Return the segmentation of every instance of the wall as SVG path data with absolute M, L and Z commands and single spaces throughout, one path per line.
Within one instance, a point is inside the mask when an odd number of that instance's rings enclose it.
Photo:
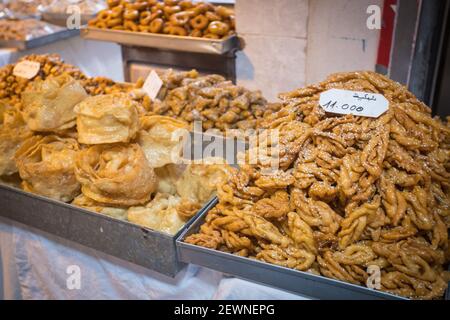
M 261 89 L 269 100 L 274 101 L 278 93 L 287 91 L 322 80 L 330 73 L 341 71 L 364 70 L 374 70 L 378 48 L 379 30 L 369 30 L 366 26 L 366 21 L 369 16 L 366 12 L 368 6 L 374 4 L 382 7 L 383 0 L 241 0 L 237 0 L 235 4 L 237 31 L 245 42 L 245 49 L 238 53 L 237 66 L 238 83 L 252 89 Z

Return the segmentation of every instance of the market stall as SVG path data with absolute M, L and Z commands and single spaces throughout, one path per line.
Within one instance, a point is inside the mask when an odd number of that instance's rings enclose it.
M 241 2 L 234 7 L 182 0 L 107 0 L 79 31 L 54 26 L 51 32 L 82 32 L 80 36 L 33 48 L 26 38 L 17 60 L 0 68 L 0 282 L 4 298 L 45 299 L 258 299 L 441 300 L 449 298 L 450 119 L 433 115 L 432 109 L 414 92 L 419 79 L 395 64 L 405 45 L 392 36 L 402 28 L 391 25 L 412 8 L 430 18 L 430 9 L 385 0 L 383 18 L 390 19 L 383 30 L 363 31 L 365 39 L 348 36 L 351 23 L 332 33 L 316 21 L 331 9 L 321 0 L 312 5 L 308 37 L 299 42 L 297 35 L 307 31 L 295 28 L 286 36 L 264 26 L 267 35 L 254 34 L 248 18 L 240 35 L 239 22 L 249 11 Z M 341 65 L 334 51 L 331 65 L 316 59 L 328 55 L 316 41 L 329 38 L 336 48 L 349 41 L 356 45 L 351 55 L 364 61 Z M 308 67 L 296 78 L 289 62 L 290 48 L 304 48 L 307 41 L 314 57 L 301 60 Z M 251 68 L 260 64 L 262 58 L 266 66 L 281 61 L 276 69 L 264 69 L 248 83 Z M 270 10 L 261 6 L 255 12 L 256 21 L 265 21 Z M 255 88 L 262 78 L 277 85 Z M 426 57 L 444 57 L 440 51 L 429 50 Z M 266 63 L 266 51 L 280 53 Z M 290 9 L 274 6 L 272 16 Z M 369 65 L 368 70 L 353 70 L 358 63 Z M 425 55 L 417 49 L 410 63 Z M 392 60 L 386 59 L 386 47 L 393 51 Z M 64 54 L 51 54 L 58 45 Z M 295 1 L 288 1 L 294 10 L 300 9 Z M 400 84 L 389 76 L 406 78 Z M 334 10 L 339 13 L 342 4 L 338 1 Z M 418 14 L 417 26 L 425 24 Z M 436 65 L 430 61 L 427 73 Z M 429 86 L 437 80 L 430 76 Z M 394 21 L 391 10 L 399 17 Z

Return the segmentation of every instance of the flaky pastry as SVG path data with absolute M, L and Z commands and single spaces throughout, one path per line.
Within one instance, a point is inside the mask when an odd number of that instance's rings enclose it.
M 69 202 L 80 193 L 80 185 L 75 176 L 74 170 L 76 153 L 79 151 L 79 146 L 76 140 L 69 138 L 61 138 L 54 135 L 48 136 L 33 136 L 26 140 L 17 151 L 15 157 L 20 176 L 23 181 L 22 185 L 24 190 L 52 198 L 60 201 Z

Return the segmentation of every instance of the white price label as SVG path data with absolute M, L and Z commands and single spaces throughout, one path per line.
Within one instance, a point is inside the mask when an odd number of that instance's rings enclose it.
M 143 88 L 143 89 L 152 100 L 154 100 L 157 96 L 163 84 L 163 82 L 158 75 L 154 70 L 152 70 L 147 78 L 144 83 Z
M 34 61 L 24 60 L 16 64 L 13 70 L 13 75 L 16 76 L 28 79 L 31 79 L 37 75 L 40 69 L 40 63 Z
M 389 102 L 383 95 L 379 94 L 338 89 L 331 89 L 321 93 L 319 103 L 322 108 L 327 112 L 346 115 L 346 114 L 350 114 L 358 116 L 378 118 L 378 117 L 388 110 Z

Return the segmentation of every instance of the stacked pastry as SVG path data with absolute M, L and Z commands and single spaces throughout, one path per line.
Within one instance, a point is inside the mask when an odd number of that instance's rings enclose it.
M 357 72 L 332 75 L 326 81 L 282 95 L 284 108 L 264 120 L 264 128 L 279 130 L 279 170 L 270 172 L 264 163 L 243 166 L 240 172 L 233 173 L 228 182 L 218 189 L 219 205 L 208 214 L 198 233 L 187 238 L 186 242 L 261 260 L 267 262 L 364 286 L 369 278 L 368 267 L 379 268 L 381 277 L 381 290 L 412 298 L 429 299 L 442 297 L 450 279 L 447 269 L 450 258 L 448 231 L 450 224 L 450 126 L 430 116 L 430 109 L 399 84 L 373 72 Z M 333 88 L 383 94 L 389 102 L 389 110 L 378 118 L 333 115 L 326 113 L 319 105 L 319 94 Z
M 77 80 L 68 73 L 55 74 L 29 81 L 19 92 L 20 102 L 16 106 L 10 105 L 11 99 L 0 100 L 0 175 L 8 181 L 18 171 L 23 190 L 66 202 L 118 218 L 125 219 L 156 230 L 174 234 L 213 196 L 217 185 L 223 183 L 228 169 L 223 165 L 182 164 L 180 154 L 182 139 L 187 132 L 188 124 L 180 120 L 161 116 L 147 115 L 141 98 L 131 91 L 94 95 L 90 96 L 83 87 L 83 80 Z

